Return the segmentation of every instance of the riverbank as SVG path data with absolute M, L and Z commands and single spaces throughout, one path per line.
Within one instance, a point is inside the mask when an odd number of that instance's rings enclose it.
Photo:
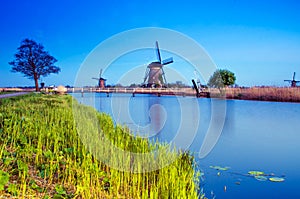
M 166 145 L 158 143 L 151 143 L 146 139 L 131 136 L 127 128 L 114 125 L 112 120 L 108 115 L 98 112 L 93 108 L 84 106 L 77 103 L 72 103 L 72 97 L 67 95 L 52 95 L 32 94 L 29 95 L 0 100 L 0 197 L 33 198 L 158 198 L 198 198 L 199 187 L 197 173 L 195 173 L 193 156 L 185 152 L 178 152 L 174 150 L 165 150 L 163 157 L 157 156 L 159 163 L 176 157 L 175 161 L 166 166 L 154 171 L 135 173 L 130 171 L 121 171 L 111 167 L 95 158 L 93 154 L 88 150 L 79 134 L 74 121 L 74 117 L 72 108 L 76 107 L 88 116 L 80 118 L 89 134 L 93 124 L 88 120 L 90 115 L 95 115 L 101 127 L 98 133 L 98 138 L 108 137 L 114 145 L 126 151 L 146 153 L 161 147 L 166 149 Z M 115 158 L 112 152 L 107 157 Z
M 1 91 L 0 95 L 0 99 L 3 98 L 7 98 L 19 96 L 29 94 L 31 93 L 25 92 L 4 92 L 2 93 Z
M 300 87 L 294 87 L 296 88 L 288 87 L 252 87 L 248 88 L 226 88 L 225 92 L 226 94 L 226 98 L 229 99 L 249 100 L 266 101 L 288 102 L 300 102 Z M 215 93 L 215 94 L 219 93 L 219 91 L 215 89 L 215 90 L 211 91 Z M 213 94 L 210 95 L 213 96 Z
M 267 101 L 290 102 L 300 102 L 300 87 L 244 87 L 238 87 L 236 88 L 226 88 L 222 90 L 223 94 L 221 94 L 219 89 L 212 88 L 203 90 L 201 97 L 224 98 L 229 99 L 248 100 Z M 68 93 L 79 92 L 83 94 L 91 92 L 99 92 L 106 93 L 108 97 L 113 93 L 123 93 L 132 94 L 133 97 L 136 94 L 151 94 L 159 96 L 167 95 L 188 96 L 196 96 L 196 91 L 191 88 L 162 89 L 158 89 L 132 88 L 128 88 L 124 87 L 120 88 L 107 88 L 101 89 L 92 87 L 90 88 L 68 88 Z M 30 92 L 30 89 L 12 88 L 0 88 L 0 96 L 3 91 L 7 93 L 14 92 Z

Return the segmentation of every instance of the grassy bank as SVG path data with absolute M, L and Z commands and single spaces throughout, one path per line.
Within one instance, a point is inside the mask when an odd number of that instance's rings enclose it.
M 250 88 L 226 88 L 225 91 L 227 100 L 228 99 L 232 99 L 251 100 L 268 101 L 289 102 L 300 102 L 300 87 L 290 88 L 292 87 L 252 87 Z M 217 97 L 220 95 L 220 91 L 217 89 L 211 89 L 211 97 Z
M 179 153 L 168 148 L 162 158 L 156 157 L 158 161 L 165 161 L 169 158 L 177 157 L 171 164 L 158 170 L 139 173 L 117 170 L 101 162 L 92 154 L 88 150 L 85 144 L 86 140 L 79 134 L 75 124 L 72 108 L 72 98 L 68 96 L 29 95 L 21 97 L 0 100 L 0 197 L 31 198 L 198 198 L 197 190 L 199 186 L 197 182 L 197 174 L 195 173 L 193 157 L 186 153 Z M 100 129 L 97 133 L 97 138 L 108 137 L 114 145 L 125 150 L 141 153 L 145 153 L 158 148 L 167 148 L 161 144 L 151 143 L 145 139 L 130 136 L 129 130 L 124 127 L 114 125 L 110 117 L 97 112 L 93 109 L 75 103 L 77 110 L 88 115 L 96 115 Z M 81 116 L 80 120 L 88 132 L 93 126 L 87 118 Z M 111 159 L 116 158 L 111 153 Z
M 12 91 L 2 91 L 0 88 L 0 95 L 9 94 L 14 92 Z

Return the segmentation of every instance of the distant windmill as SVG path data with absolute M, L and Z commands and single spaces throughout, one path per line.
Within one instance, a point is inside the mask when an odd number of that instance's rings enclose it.
M 97 80 L 98 80 L 98 87 L 101 88 L 105 88 L 105 85 L 106 79 L 102 78 L 101 74 L 102 76 L 102 69 L 100 69 L 99 78 L 91 78 Z
M 291 87 L 296 87 L 296 84 L 300 82 L 300 81 L 296 81 L 295 78 L 296 73 L 294 71 L 293 75 L 293 79 L 291 80 L 284 80 L 284 81 L 291 83 Z
M 158 61 L 150 63 L 147 67 L 145 74 L 143 86 L 148 87 L 159 87 L 166 86 L 167 82 L 165 77 L 165 73 L 163 69 L 163 66 L 173 63 L 173 58 L 171 57 L 162 61 L 158 44 L 158 41 L 156 41 L 156 50 Z

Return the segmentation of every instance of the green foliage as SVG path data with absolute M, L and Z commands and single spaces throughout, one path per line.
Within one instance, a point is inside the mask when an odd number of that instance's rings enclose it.
M 18 170 L 21 171 L 26 172 L 27 174 L 28 170 L 28 167 L 26 163 L 19 159 L 17 160 Z
M 29 185 L 30 185 L 30 189 L 31 188 L 34 190 L 36 190 L 41 193 L 43 192 L 43 188 L 42 188 L 36 184 L 37 183 L 33 180 L 30 180 Z
M 55 199 L 59 199 L 72 198 L 70 195 L 68 195 L 65 189 L 62 185 L 56 185 L 55 188 L 56 193 L 53 198 Z
M 9 184 L 8 188 L 7 189 L 8 192 L 14 196 L 16 196 L 18 193 L 18 188 L 16 184 Z
M 57 185 L 56 184 L 55 189 L 57 193 L 58 194 L 62 195 L 66 194 L 66 192 L 63 186 L 61 185 Z
M 218 70 L 214 72 L 214 73 L 210 78 L 208 82 L 208 86 L 210 87 L 217 88 L 221 88 L 229 86 L 235 84 L 235 82 L 236 78 L 234 73 L 228 70 L 224 69 L 218 69 Z
M 4 190 L 4 186 L 8 183 L 9 179 L 9 175 L 10 176 L 8 173 L 1 170 L 0 171 L 0 191 Z

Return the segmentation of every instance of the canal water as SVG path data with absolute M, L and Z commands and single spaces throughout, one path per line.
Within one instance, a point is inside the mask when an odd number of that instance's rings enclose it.
M 269 102 L 234 100 L 218 100 L 203 98 L 164 96 L 160 97 L 149 95 L 137 95 L 133 97 L 129 94 L 113 94 L 107 98 L 107 94 L 92 93 L 78 94 L 74 93 L 73 96 L 81 103 L 93 106 L 98 110 L 110 114 L 117 123 L 126 125 L 133 130 L 134 134 L 152 139 L 156 139 L 173 144 L 178 148 L 192 151 L 196 158 L 198 167 L 204 174 L 201 178 L 201 188 L 207 198 L 219 198 L 223 199 L 242 198 L 300 198 L 300 104 L 292 103 Z M 267 179 L 271 177 L 278 177 L 283 178 L 284 182 L 261 181 L 252 176 L 248 175 L 248 171 L 262 171 Z

